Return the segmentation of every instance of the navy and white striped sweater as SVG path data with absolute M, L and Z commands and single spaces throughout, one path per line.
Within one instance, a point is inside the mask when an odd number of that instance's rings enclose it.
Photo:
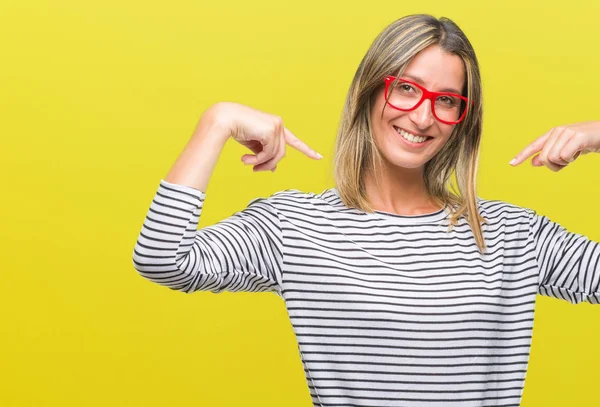
M 383 406 L 424 407 L 519 406 L 529 359 L 536 293 L 572 302 L 600 303 L 600 244 L 564 228 L 531 209 L 496 200 L 477 199 L 480 214 L 489 221 L 481 226 L 488 248 L 486 254 L 480 254 L 469 226 L 464 217 L 448 232 L 447 209 L 419 216 L 405 216 L 379 211 L 372 214 L 345 206 L 334 187 L 317 194 L 292 190 L 277 191 L 268 198 L 253 199 L 246 208 L 213 225 L 197 229 L 206 193 L 193 188 L 161 180 L 144 222 L 133 252 L 133 265 L 140 275 L 151 281 L 182 292 L 211 291 L 274 292 L 284 300 L 297 341 L 314 406 Z

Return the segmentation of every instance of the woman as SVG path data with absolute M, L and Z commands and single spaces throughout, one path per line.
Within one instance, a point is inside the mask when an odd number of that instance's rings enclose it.
M 197 230 L 208 182 L 224 144 L 231 137 L 255 153 L 242 158 L 256 170 L 274 170 L 288 144 L 316 160 L 321 157 L 284 127 L 280 117 L 224 101 L 206 110 L 183 153 L 158 188 L 133 253 L 133 265 L 144 278 L 182 292 L 271 291 L 283 297 L 297 340 L 314 406 L 519 406 L 529 357 L 536 293 L 574 302 L 600 302 L 600 244 L 565 229 L 529 208 L 476 197 L 475 180 L 482 124 L 482 94 L 477 58 L 465 35 L 450 19 L 415 14 L 395 21 L 377 37 L 358 68 L 344 106 L 335 153 L 335 187 L 317 194 L 291 189 L 251 201 L 245 209 L 216 224 Z M 514 165 L 539 152 L 533 163 L 558 171 L 580 154 L 600 151 L 600 127 L 598 121 L 554 128 L 517 155 Z M 460 195 L 448 191 L 450 176 L 454 170 Z

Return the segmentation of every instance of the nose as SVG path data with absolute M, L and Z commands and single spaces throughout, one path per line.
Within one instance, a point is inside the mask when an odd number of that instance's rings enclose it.
M 431 103 L 431 99 L 425 99 L 418 108 L 410 112 L 409 117 L 412 122 L 420 129 L 425 129 L 429 127 L 434 123 L 435 119 L 432 113 Z

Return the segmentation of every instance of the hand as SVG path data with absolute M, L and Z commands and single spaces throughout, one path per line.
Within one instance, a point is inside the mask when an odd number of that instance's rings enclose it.
M 277 163 L 285 156 L 287 144 L 308 156 L 317 160 L 323 157 L 309 147 L 301 140 L 294 136 L 291 131 L 284 127 L 282 117 L 261 111 L 245 105 L 232 102 L 219 102 L 216 113 L 216 120 L 225 124 L 229 131 L 230 137 L 255 153 L 242 155 L 242 161 L 247 165 L 254 164 L 253 171 L 259 171 L 266 170 L 275 171 Z
M 543 135 L 534 141 L 517 154 L 510 164 L 516 166 L 534 154 L 540 152 L 540 154 L 534 157 L 531 162 L 533 166 L 546 166 L 555 172 L 559 171 L 572 162 L 581 155 L 593 152 L 600 153 L 600 121 L 590 121 L 560 126 L 551 129 Z

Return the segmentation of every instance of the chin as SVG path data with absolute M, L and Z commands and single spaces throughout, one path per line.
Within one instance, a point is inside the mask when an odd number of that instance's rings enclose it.
M 404 154 L 393 154 L 389 155 L 387 154 L 383 154 L 384 158 L 390 166 L 408 169 L 416 169 L 424 166 L 429 159 L 429 158 L 415 156 L 411 157 L 408 157 Z

